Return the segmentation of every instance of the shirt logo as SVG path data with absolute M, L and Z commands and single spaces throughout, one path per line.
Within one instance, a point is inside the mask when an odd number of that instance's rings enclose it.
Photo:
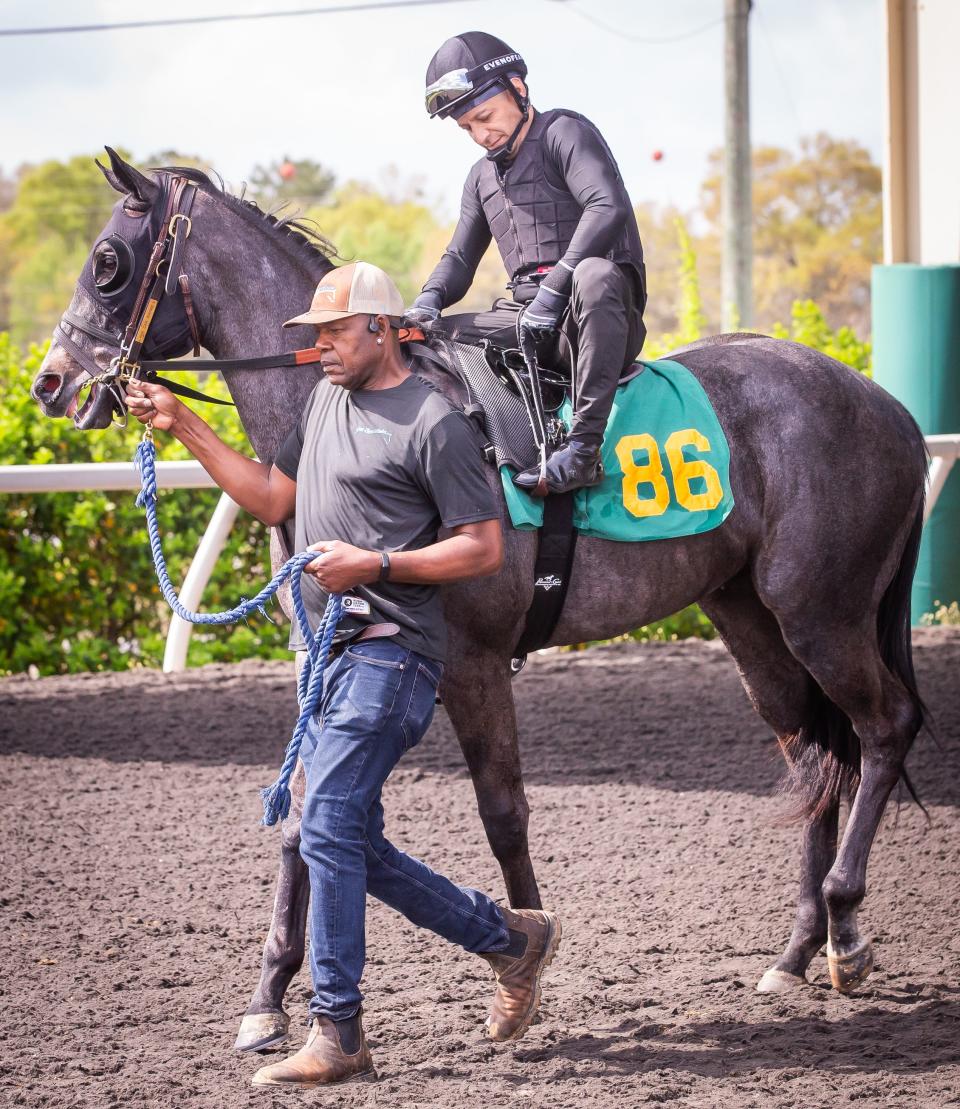
M 361 598 L 347 595 L 342 598 L 342 609 L 347 612 L 365 615 L 371 614 L 371 606 L 369 602 Z
M 386 429 L 369 427 L 362 425 L 358 425 L 353 429 L 359 433 L 369 435 L 381 436 L 385 438 L 389 441 L 392 437 L 392 433 Z
M 539 577 L 535 582 L 535 588 L 540 588 L 547 591 L 555 587 L 559 587 L 563 584 L 561 578 L 553 574 Z

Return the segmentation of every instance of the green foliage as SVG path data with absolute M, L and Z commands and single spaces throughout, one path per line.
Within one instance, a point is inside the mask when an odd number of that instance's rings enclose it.
M 135 508 L 133 491 L 0 496 L 0 673 L 32 671 L 45 674 L 160 665 L 170 613 L 156 583 L 142 509 Z M 0 465 L 131 460 L 141 428 L 138 423 L 125 430 L 78 433 L 70 421 L 46 419 L 28 393 L 44 352 L 34 346 L 23 360 L 7 334 L 0 333 L 0 386 L 5 400 L 0 412 Z M 241 514 L 205 594 L 202 607 L 210 611 L 229 607 L 269 576 L 268 535 L 262 524 Z M 172 581 L 181 582 L 220 495 L 216 490 L 161 491 L 158 503 L 161 530 Z M 287 657 L 285 620 L 277 607 L 269 620 L 252 617 L 248 626 L 217 629 L 192 638 L 189 662 L 230 661 L 249 656 Z M 252 454 L 235 414 L 227 408 L 204 413 L 222 437 L 237 449 Z M 199 382 L 196 375 L 184 375 L 183 382 L 224 397 L 227 391 L 218 377 Z M 190 457 L 176 441 L 162 436 L 158 448 L 163 459 Z
M 677 285 L 679 292 L 678 331 L 661 335 L 654 341 L 647 342 L 643 353 L 649 360 L 661 357 L 669 351 L 694 342 L 701 338 L 707 326 L 707 319 L 703 309 L 696 253 L 684 220 L 676 216 L 674 224 L 679 250 L 677 269 Z
M 0 497 L 0 672 L 35 668 L 42 673 L 159 664 L 169 613 L 157 590 L 141 512 L 126 492 Z M 804 143 L 799 155 L 770 147 L 754 151 L 755 304 L 758 328 L 789 315 L 789 326 L 774 324 L 773 335 L 802 342 L 869 374 L 872 347 L 849 326 L 832 329 L 827 317 L 867 327 L 870 264 L 880 256 L 880 173 L 860 146 L 821 135 Z M 77 273 L 116 199 L 89 155 L 25 168 L 13 179 L 0 176 L 0 333 L 0 375 L 6 403 L 0 414 L 0 463 L 128 460 L 135 446 L 136 430 L 77 434 L 69 422 L 45 419 L 27 394 L 43 352 L 33 348 L 22 363 L 15 346 L 48 334 L 71 297 Z M 366 259 L 393 275 L 408 302 L 415 296 L 450 237 L 415 188 L 390 175 L 377 187 L 351 182 L 334 191 L 334 176 L 317 162 L 282 160 L 253 170 L 250 194 L 266 208 L 286 201 L 305 206 L 345 260 Z M 639 214 L 653 295 L 645 313 L 651 333 L 643 355 L 653 359 L 715 330 L 719 307 L 719 176 L 715 174 L 703 184 L 702 234 L 692 235 L 682 213 L 641 208 Z M 267 533 L 259 523 L 241 516 L 204 599 L 205 610 L 228 607 L 268 572 Z M 161 494 L 160 513 L 172 579 L 180 581 L 218 498 L 216 491 L 178 491 Z M 275 624 L 258 619 L 247 626 L 193 634 L 189 661 L 285 655 L 286 632 L 277 609 Z M 630 635 L 635 639 L 661 639 L 714 634 L 709 622 L 695 606 Z M 463 308 L 482 309 L 503 292 L 505 277 L 497 250 L 490 247 Z M 232 446 L 250 452 L 234 413 L 207 410 L 203 413 Z M 201 158 L 163 150 L 148 163 L 205 165 Z M 166 438 L 160 446 L 163 458 L 188 457 L 181 446 Z M 223 392 L 222 383 L 207 381 L 202 387 Z M 930 617 L 950 623 L 949 610 Z
M 353 182 L 338 190 L 331 204 L 312 208 L 307 213 L 318 225 L 326 237 L 336 244 L 340 257 L 347 261 L 362 260 L 378 265 L 394 278 L 407 304 L 419 293 L 420 283 L 411 277 L 423 252 L 424 245 L 437 223 L 428 208 L 414 200 L 394 202 L 367 186 Z
M 922 626 L 950 626 L 955 627 L 960 626 L 960 603 L 955 601 L 947 605 L 935 600 L 935 608 L 933 612 L 922 614 L 920 622 Z M 2 595 L 3 583 L 0 579 L 0 601 L 2 601 Z
M 813 348 L 867 375 L 871 376 L 872 343 L 868 340 L 860 340 L 850 327 L 844 326 L 834 331 L 827 323 L 820 307 L 811 300 L 798 300 L 793 303 L 790 329 L 777 322 L 771 332 L 772 337 L 797 341 Z
M 882 256 L 882 172 L 861 144 L 821 133 L 801 140 L 799 152 L 772 147 L 755 147 L 752 154 L 752 194 L 754 327 L 767 332 L 773 321 L 787 317 L 795 300 L 814 299 L 827 318 L 847 324 L 862 332 L 869 328 L 871 268 Z M 714 266 L 719 269 L 721 230 L 722 150 L 712 153 L 710 171 L 701 188 L 701 211 L 708 225 L 700 243 L 702 259 L 707 262 L 708 288 L 713 289 Z
M 694 637 L 705 639 L 714 639 L 717 634 L 713 624 L 697 605 L 691 605 L 677 613 L 663 619 L 608 640 L 591 641 L 571 646 L 569 650 L 579 650 L 594 646 L 632 640 L 640 642 L 667 642 Z
M 14 201 L 0 217 L 0 282 L 7 319 L 0 319 L 0 327 L 11 330 L 16 343 L 50 333 L 72 295 L 76 278 L 98 233 L 109 217 L 117 196 L 107 183 L 90 155 L 81 155 L 64 162 L 49 161 L 22 171 Z

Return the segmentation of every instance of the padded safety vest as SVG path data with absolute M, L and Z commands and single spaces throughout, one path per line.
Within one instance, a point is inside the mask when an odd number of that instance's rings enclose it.
M 567 188 L 559 169 L 549 160 L 544 137 L 552 121 L 562 116 L 572 116 L 594 126 L 574 112 L 558 109 L 537 114 L 514 160 L 502 171 L 491 161 L 485 160 L 481 167 L 478 184 L 480 200 L 489 226 L 511 280 L 538 267 L 555 265 L 565 253 L 578 226 L 583 210 Z M 636 229 L 628 224 L 616 245 L 605 256 L 613 262 L 634 265 L 639 274 L 643 274 L 642 250 Z

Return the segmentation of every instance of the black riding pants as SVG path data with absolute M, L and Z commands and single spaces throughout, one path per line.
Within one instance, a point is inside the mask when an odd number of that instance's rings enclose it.
M 600 257 L 581 260 L 574 271 L 570 304 L 562 320 L 560 333 L 546 349 L 537 348 L 541 363 L 562 366 L 571 372 L 574 414 L 570 437 L 587 446 L 600 446 L 619 379 L 640 353 L 647 333 L 642 316 L 646 298 L 634 271 Z M 443 317 L 442 328 L 451 338 L 470 343 L 487 337 L 500 346 L 517 347 L 517 316 L 521 305 L 499 300 L 491 311 Z

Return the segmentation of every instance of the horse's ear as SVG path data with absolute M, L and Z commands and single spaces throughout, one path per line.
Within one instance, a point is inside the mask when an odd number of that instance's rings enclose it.
M 146 206 L 152 205 L 158 194 L 159 186 L 127 162 L 113 149 L 106 145 L 105 149 L 110 159 L 110 168 L 105 167 L 98 161 L 96 163 L 113 189 L 122 194 L 130 197 Z

